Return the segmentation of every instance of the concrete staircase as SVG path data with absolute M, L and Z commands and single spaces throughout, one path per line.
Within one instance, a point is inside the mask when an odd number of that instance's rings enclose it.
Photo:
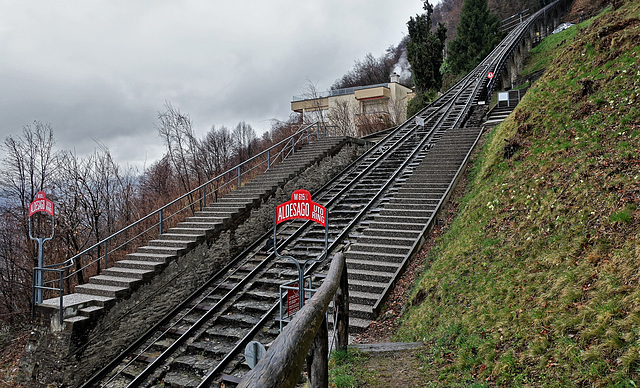
M 489 111 L 487 120 L 485 121 L 484 126 L 488 128 L 491 128 L 496 126 L 506 119 L 512 112 L 519 103 L 521 99 L 526 93 L 527 89 L 523 89 L 517 90 L 508 91 L 508 100 L 499 101 L 495 107 Z
M 409 259 L 420 249 L 426 235 L 434 223 L 439 204 L 446 202 L 449 194 L 448 189 L 458 170 L 464 164 L 467 152 L 473 147 L 480 132 L 480 128 L 459 128 L 446 132 L 402 184 L 396 187 L 392 199 L 379 208 L 378 214 L 365 221 L 367 227 L 351 246 L 346 255 L 349 280 L 350 312 L 350 331 L 357 333 L 364 331 L 380 312 L 383 304 Z
M 172 261 L 177 259 L 198 245 L 212 239 L 222 231 L 228 229 L 234 221 L 245 215 L 275 193 L 277 189 L 313 164 L 318 162 L 326 156 L 337 152 L 349 139 L 343 137 L 333 137 L 321 139 L 306 145 L 280 163 L 238 189 L 227 194 L 216 202 L 187 218 L 132 253 L 128 254 L 125 259 L 115 262 L 113 266 L 102 271 L 100 275 L 91 277 L 86 284 L 76 286 L 74 293 L 63 296 L 64 321 L 71 324 L 92 319 L 101 314 L 120 299 L 126 298 L 142 284 L 152 281 L 153 277 Z M 51 298 L 36 307 L 41 316 L 58 317 L 60 298 Z
M 496 126 L 506 119 L 512 112 L 516 106 L 511 106 L 509 107 L 495 107 L 488 113 L 488 117 L 486 123 L 485 121 L 485 126 L 491 128 Z

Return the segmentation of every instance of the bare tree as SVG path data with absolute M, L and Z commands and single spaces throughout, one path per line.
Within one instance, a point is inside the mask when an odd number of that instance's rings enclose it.
M 227 127 L 223 126 L 218 129 L 213 125 L 211 129 L 199 144 L 200 157 L 201 163 L 208 177 L 211 178 L 221 173 L 228 168 L 233 157 L 234 147 L 231 133 Z
M 156 126 L 167 148 L 167 154 L 172 166 L 175 171 L 184 191 L 188 191 L 195 187 L 197 183 L 201 183 L 202 177 L 200 169 L 196 165 L 196 155 L 198 148 L 198 143 L 193 131 L 191 119 L 188 114 L 183 114 L 168 102 L 165 105 L 166 111 L 158 114 L 158 119 L 159 123 Z
M 150 212 L 161 204 L 168 202 L 171 198 L 177 194 L 177 188 L 175 184 L 175 176 L 168 155 L 165 155 L 164 157 L 151 165 L 143 174 L 141 178 L 139 196 L 146 213 Z
M 250 125 L 241 120 L 233 130 L 233 138 L 235 146 L 235 152 L 239 159 L 239 162 L 246 160 L 256 153 L 256 145 L 257 137 L 255 131 Z
M 32 268 L 38 265 L 37 248 L 29 238 L 28 215 L 27 207 L 35 198 L 36 193 L 41 190 L 52 191 L 52 178 L 56 170 L 57 153 L 53 149 L 55 143 L 51 125 L 36 121 L 31 125 L 23 127 L 22 135 L 16 137 L 8 136 L 0 146 L 5 153 L 0 170 L 0 208 L 2 215 L 0 238 L 0 291 L 5 295 L 3 309 L 11 314 L 28 311 Z
M 56 166 L 55 162 L 57 155 L 53 150 L 54 142 L 52 126 L 36 121 L 32 125 L 28 125 L 23 128 L 22 136 L 14 137 L 7 137 L 2 147 L 6 154 L 3 163 L 3 168 L 0 172 L 0 183 L 1 195 L 8 201 L 17 203 L 22 211 L 21 216 L 25 217 L 27 205 L 34 199 L 37 192 L 46 188 L 46 185 L 51 183 L 51 177 L 55 172 Z
M 308 78 L 307 77 L 306 90 L 303 97 L 311 102 L 311 108 L 307 110 L 306 108 L 303 113 L 304 116 L 302 120 L 306 123 L 316 123 L 314 122 L 324 123 L 326 119 L 326 112 L 328 108 L 323 102 L 325 95 L 318 91 L 317 85 Z
M 355 117 L 355 106 L 346 99 L 341 99 L 336 101 L 335 105 L 330 108 L 328 114 L 328 118 L 330 122 L 338 127 L 338 132 L 344 136 L 356 136 Z
M 388 112 L 391 124 L 395 126 L 402 124 L 407 118 L 407 97 L 402 98 L 398 98 L 392 97 L 389 104 Z

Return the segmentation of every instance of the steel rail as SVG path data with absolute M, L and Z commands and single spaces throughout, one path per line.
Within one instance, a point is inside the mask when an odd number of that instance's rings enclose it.
M 454 105 L 462 105 L 463 109 L 458 110 L 452 124 L 447 124 L 454 128 L 464 120 L 474 99 L 485 82 L 484 73 L 496 64 L 496 59 L 505 56 L 505 50 L 497 50 L 486 58 L 476 69 L 458 82 L 452 89 L 414 116 L 425 115 L 430 118 L 442 110 L 446 112 L 453 111 Z M 399 150 L 401 144 L 419 129 L 417 125 L 411 124 L 409 120 L 395 131 L 389 134 L 374 147 L 357 160 L 363 161 L 377 152 L 382 151 L 383 155 L 390 155 L 394 152 Z M 396 168 L 393 174 L 384 184 L 384 188 L 388 188 L 406 167 L 423 149 L 437 132 L 436 128 L 432 127 L 431 131 L 422 139 L 400 166 Z M 377 193 L 358 214 L 357 220 L 353 219 L 331 243 L 331 247 L 335 248 L 345 238 L 349 232 L 359 221 L 380 197 L 385 189 L 380 189 Z M 382 158 L 378 157 L 337 193 L 327 202 L 329 206 L 335 202 L 362 178 L 366 176 L 366 172 L 374 170 Z M 329 196 L 329 192 L 341 184 L 336 178 L 322 188 L 332 185 L 320 198 L 324 199 L 325 194 Z M 219 362 L 213 370 L 207 374 L 208 379 L 225 366 L 226 362 Z M 451 118 L 445 113 L 437 119 L 439 129 L 444 121 Z M 250 338 L 257 325 L 233 348 L 238 349 L 245 339 Z M 456 98 L 472 89 L 463 102 Z M 262 317 L 261 321 L 274 312 L 275 305 Z M 284 247 L 294 240 L 294 234 L 284 241 Z M 358 168 L 354 167 L 352 170 L 339 176 L 351 174 Z M 296 230 L 296 238 L 300 235 L 297 231 L 305 229 L 304 225 Z M 233 356 L 230 352 L 223 360 L 230 360 Z M 399 133 L 403 134 L 391 145 L 387 144 L 397 138 Z M 265 258 L 262 262 L 270 261 L 273 254 Z M 223 304 L 219 301 L 216 306 Z M 262 239 L 257 244 L 262 244 Z M 355 166 L 354 162 L 349 166 Z M 270 235 L 271 231 L 264 235 Z
M 397 178 L 414 159 L 418 154 L 424 150 L 424 146 L 431 140 L 431 136 L 441 127 L 448 115 L 444 114 L 437 118 L 437 123 L 429 130 L 429 134 L 421 139 L 417 146 L 412 147 L 412 151 L 387 179 L 382 186 L 376 193 L 349 223 L 333 240 L 327 251 L 331 252 L 340 246 L 349 233 L 361 220 L 378 200 L 386 193 L 388 188 L 395 182 Z M 276 311 L 280 302 L 275 303 L 268 312 L 264 314 L 261 319 L 234 347 L 202 380 L 198 388 L 209 386 L 214 377 L 223 369 L 232 358 L 236 356 L 240 349 L 254 336 L 256 331 L 263 325 L 265 320 Z M 464 90 L 462 87 L 447 104 L 438 110 L 444 109 L 447 113 L 456 102 L 456 98 L 462 94 Z M 340 190 L 338 194 L 334 195 L 326 205 L 328 207 L 345 194 L 351 185 Z M 307 268 L 305 275 L 312 273 L 321 263 L 314 260 L 312 265 Z M 312 224 L 312 221 L 308 221 L 299 229 L 303 229 Z M 456 124 L 462 119 L 462 113 L 456 117 Z M 363 171 L 358 177 L 351 182 L 355 182 L 365 172 Z M 373 168 L 373 164 L 366 168 L 368 172 Z
M 200 319 L 197 323 L 193 325 L 189 333 L 185 333 L 168 349 L 160 356 L 155 359 L 151 365 L 133 381 L 129 385 L 134 386 L 139 383 L 151 373 L 153 369 L 159 365 L 163 360 L 184 342 L 191 332 L 196 330 L 204 321 L 215 312 L 233 295 L 235 295 L 235 289 L 239 288 L 249 280 L 253 275 L 258 273 L 262 266 L 261 266 L 247 275 L 246 279 L 235 287 L 234 290 L 226 294 L 210 311 L 210 312 Z M 371 164 L 364 170 L 360 172 L 356 178 L 350 180 L 349 184 L 341 189 L 339 193 L 334 195 L 329 204 L 333 203 L 349 189 L 356 182 L 362 179 L 366 173 L 374 169 L 379 161 L 383 157 L 377 157 L 375 162 Z M 399 139 L 395 141 L 393 145 L 388 147 L 385 151 L 386 156 L 392 154 L 406 139 L 414 133 L 417 127 L 407 130 L 405 134 Z M 294 241 L 301 232 L 297 232 L 286 241 L 283 246 L 287 246 L 289 242 Z M 438 110 L 447 109 L 455 102 L 452 98 L 449 104 L 438 108 Z M 267 263 L 272 257 L 268 257 L 260 263 Z M 422 143 L 423 144 L 430 138 L 425 136 Z M 398 174 L 404 167 L 406 163 L 397 170 Z M 368 154 L 374 153 L 377 150 L 373 149 Z M 193 301 L 194 298 L 189 298 L 189 301 Z M 446 116 L 442 115 L 440 121 Z M 356 224 L 351 222 L 350 226 Z M 435 132 L 435 127 L 431 132 Z M 302 231 L 304 227 L 298 229 Z M 163 319 L 163 324 L 167 321 Z M 142 339 L 138 343 L 144 342 Z M 157 330 L 151 330 L 155 333 Z M 360 160 L 365 159 L 360 157 Z M 368 155 L 364 155 L 366 158 Z M 325 187 L 329 185 L 328 183 Z

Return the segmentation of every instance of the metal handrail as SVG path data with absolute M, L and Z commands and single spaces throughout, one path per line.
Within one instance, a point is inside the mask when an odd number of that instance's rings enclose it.
M 140 237 L 155 229 L 162 235 L 164 223 L 185 210 L 191 208 L 199 202 L 206 203 L 207 197 L 217 194 L 222 188 L 231 188 L 235 182 L 238 188 L 242 185 L 242 175 L 245 175 L 266 163 L 265 172 L 269 170 L 277 160 L 283 161 L 290 155 L 295 154 L 295 149 L 305 142 L 309 143 L 314 136 L 316 140 L 322 137 L 335 136 L 337 131 L 334 126 L 333 134 L 327 132 L 327 126 L 322 123 L 313 123 L 303 127 L 293 134 L 274 145 L 211 179 L 143 217 L 60 263 L 52 264 L 34 268 L 34 273 L 60 272 L 60 288 L 47 286 L 59 280 L 57 279 L 43 282 L 42 286 L 38 286 L 34 283 L 34 296 L 38 289 L 58 290 L 60 298 L 60 310 L 62 311 L 63 280 L 68 279 L 96 263 L 100 269 L 100 263 L 104 258 L 104 268 L 108 268 L 108 256 Z M 63 276 L 62 272 L 67 271 L 78 259 L 99 249 L 104 246 L 104 252 L 80 268 Z M 141 226 L 144 222 L 155 218 L 157 221 L 112 248 L 109 243 L 136 227 Z M 165 214 L 173 205 L 184 205 L 170 214 Z M 216 188 L 207 192 L 207 186 L 217 184 Z M 236 176 L 230 179 L 224 180 L 229 175 Z M 247 171 L 243 171 L 243 167 L 248 167 Z M 192 197 L 200 192 L 196 199 Z

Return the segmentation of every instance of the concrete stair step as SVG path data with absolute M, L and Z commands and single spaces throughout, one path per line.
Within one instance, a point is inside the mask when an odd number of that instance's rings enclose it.
M 434 213 L 434 209 L 421 209 L 417 208 L 415 209 L 407 210 L 389 209 L 385 208 L 380 211 L 380 216 L 400 217 L 419 218 L 428 218 Z
M 403 245 L 397 245 L 391 246 L 380 244 L 381 243 L 368 244 L 358 241 L 354 244 L 353 244 L 347 254 L 347 257 L 350 257 L 350 252 L 375 253 L 383 256 L 388 255 L 401 256 L 403 257 L 409 254 L 411 246 Z
M 82 315 L 75 315 L 77 316 L 66 317 L 62 320 L 66 323 L 69 324 L 75 324 L 84 322 L 88 322 L 90 319 L 90 317 Z
M 89 307 L 82 308 L 78 310 L 79 315 L 85 317 L 90 318 L 100 314 L 104 311 L 104 308 L 100 306 L 87 306 Z
M 234 212 L 238 213 L 243 211 L 247 208 L 247 204 L 240 202 L 236 203 L 232 202 L 215 202 L 204 208 L 200 212 L 196 212 L 196 215 L 201 212 L 205 213 L 210 212 Z
M 63 309 L 78 309 L 94 305 L 105 307 L 115 303 L 115 298 L 97 295 L 83 294 L 78 294 L 75 293 L 71 294 L 63 295 Z M 59 308 L 60 299 L 58 297 L 44 300 L 41 306 L 57 309 Z
M 373 306 L 380 298 L 380 294 L 363 291 L 355 291 L 349 290 L 349 301 L 357 304 Z
M 351 282 L 351 279 L 356 280 L 360 280 L 372 282 L 383 283 L 389 283 L 393 276 L 393 274 L 382 272 L 366 270 L 356 269 L 348 269 L 349 282 Z
M 149 246 L 154 247 L 162 247 L 177 248 L 181 249 L 186 250 L 190 249 L 196 245 L 196 241 L 184 240 L 177 240 L 179 239 L 171 240 L 167 238 L 163 239 L 152 240 L 148 242 Z
M 261 195 L 249 195 L 248 193 L 244 193 L 237 191 L 233 191 L 217 201 L 217 203 L 226 205 L 231 204 L 234 206 L 237 206 L 241 204 L 245 204 L 245 208 L 250 206 L 257 201 L 261 200 Z
M 177 257 L 173 255 L 161 253 L 149 253 L 137 252 L 135 253 L 127 254 L 126 257 L 127 260 L 147 262 L 152 262 L 165 263 Z M 122 262 L 121 260 L 116 263 Z
M 126 260 L 121 260 L 116 262 L 112 268 L 118 268 L 139 269 L 141 270 L 157 272 L 165 266 L 166 266 L 166 262 L 155 262 L 136 260 L 130 260 L 124 259 Z
M 177 224 L 178 229 L 179 228 L 200 229 L 206 231 L 210 230 L 213 232 L 220 230 L 224 227 L 223 223 L 193 222 L 182 222 Z
M 142 280 L 152 277 L 155 272 L 152 270 L 139 269 L 131 268 L 118 267 L 114 266 L 102 271 L 102 274 L 107 276 L 120 277 L 120 278 L 125 277 Z
M 199 211 L 194 214 L 194 217 L 219 218 L 222 219 L 230 219 L 239 216 L 241 213 L 240 209 L 230 208 L 219 208 L 221 209 L 203 211 Z M 223 209 L 230 209 L 228 210 L 221 210 Z M 245 212 L 243 208 L 242 213 Z
M 415 230 L 413 231 L 409 230 L 378 228 L 370 227 L 363 231 L 362 236 L 366 238 L 398 238 L 402 240 L 409 239 L 415 239 L 419 237 L 420 231 Z
M 395 274 L 400 267 L 400 263 L 365 260 L 351 259 L 347 258 L 347 265 L 348 271 L 355 270 L 362 270 L 380 272 L 391 274 Z
M 357 334 L 365 332 L 367 328 L 368 328 L 372 321 L 371 319 L 367 319 L 352 317 L 350 315 L 349 320 L 349 332 Z
M 410 222 L 406 219 L 405 222 L 392 222 L 389 220 L 378 219 L 378 217 L 376 217 L 368 223 L 368 227 L 376 229 L 380 229 L 408 231 L 421 231 L 424 227 L 424 223 Z
M 115 298 L 121 298 L 129 294 L 129 289 L 125 287 L 110 286 L 97 284 L 90 284 L 79 285 L 75 287 L 75 292 L 77 293 L 104 296 Z
M 137 253 L 142 254 L 146 254 L 163 255 L 171 257 L 178 256 L 182 254 L 188 250 L 185 248 L 166 245 L 162 245 L 158 246 L 154 245 L 149 245 L 147 246 L 143 246 L 138 248 Z
M 121 277 L 106 275 L 97 275 L 90 278 L 89 284 L 96 284 L 117 287 L 127 288 L 131 289 L 134 288 L 143 281 L 143 280 L 129 277 Z
M 426 225 L 429 221 L 430 217 L 420 216 L 399 216 L 385 215 L 381 214 L 375 216 L 375 221 L 380 222 L 384 224 L 417 224 Z
M 192 227 L 174 227 L 169 229 L 167 234 L 172 235 L 182 235 L 186 238 L 192 238 L 192 236 L 198 236 L 198 238 L 203 239 L 213 234 L 213 230 L 208 228 Z M 162 236 L 165 234 L 161 235 Z
M 204 241 L 204 235 L 200 234 L 191 234 L 169 233 L 164 233 L 159 236 L 157 240 L 151 240 L 154 241 L 180 241 L 189 244 Z
M 398 197 L 393 199 L 393 201 L 386 204 L 384 206 L 385 209 L 402 209 L 418 207 L 419 206 L 424 208 L 433 207 L 437 206 L 440 200 L 435 198 L 413 197 L 409 197 L 401 198 L 403 197 Z
M 206 224 L 224 225 L 228 224 L 229 218 L 230 217 L 198 216 L 194 216 L 190 217 L 187 217 L 185 221 L 185 222 L 190 223 L 208 223 Z
M 349 318 L 356 318 L 372 320 L 375 318 L 372 307 L 373 306 L 354 303 L 349 303 Z
M 402 237 L 397 235 L 395 236 L 387 236 L 382 234 L 366 234 L 358 238 L 356 243 L 354 246 L 362 244 L 369 245 L 381 245 L 399 247 L 411 247 L 414 243 L 419 234 L 413 233 L 412 238 Z

